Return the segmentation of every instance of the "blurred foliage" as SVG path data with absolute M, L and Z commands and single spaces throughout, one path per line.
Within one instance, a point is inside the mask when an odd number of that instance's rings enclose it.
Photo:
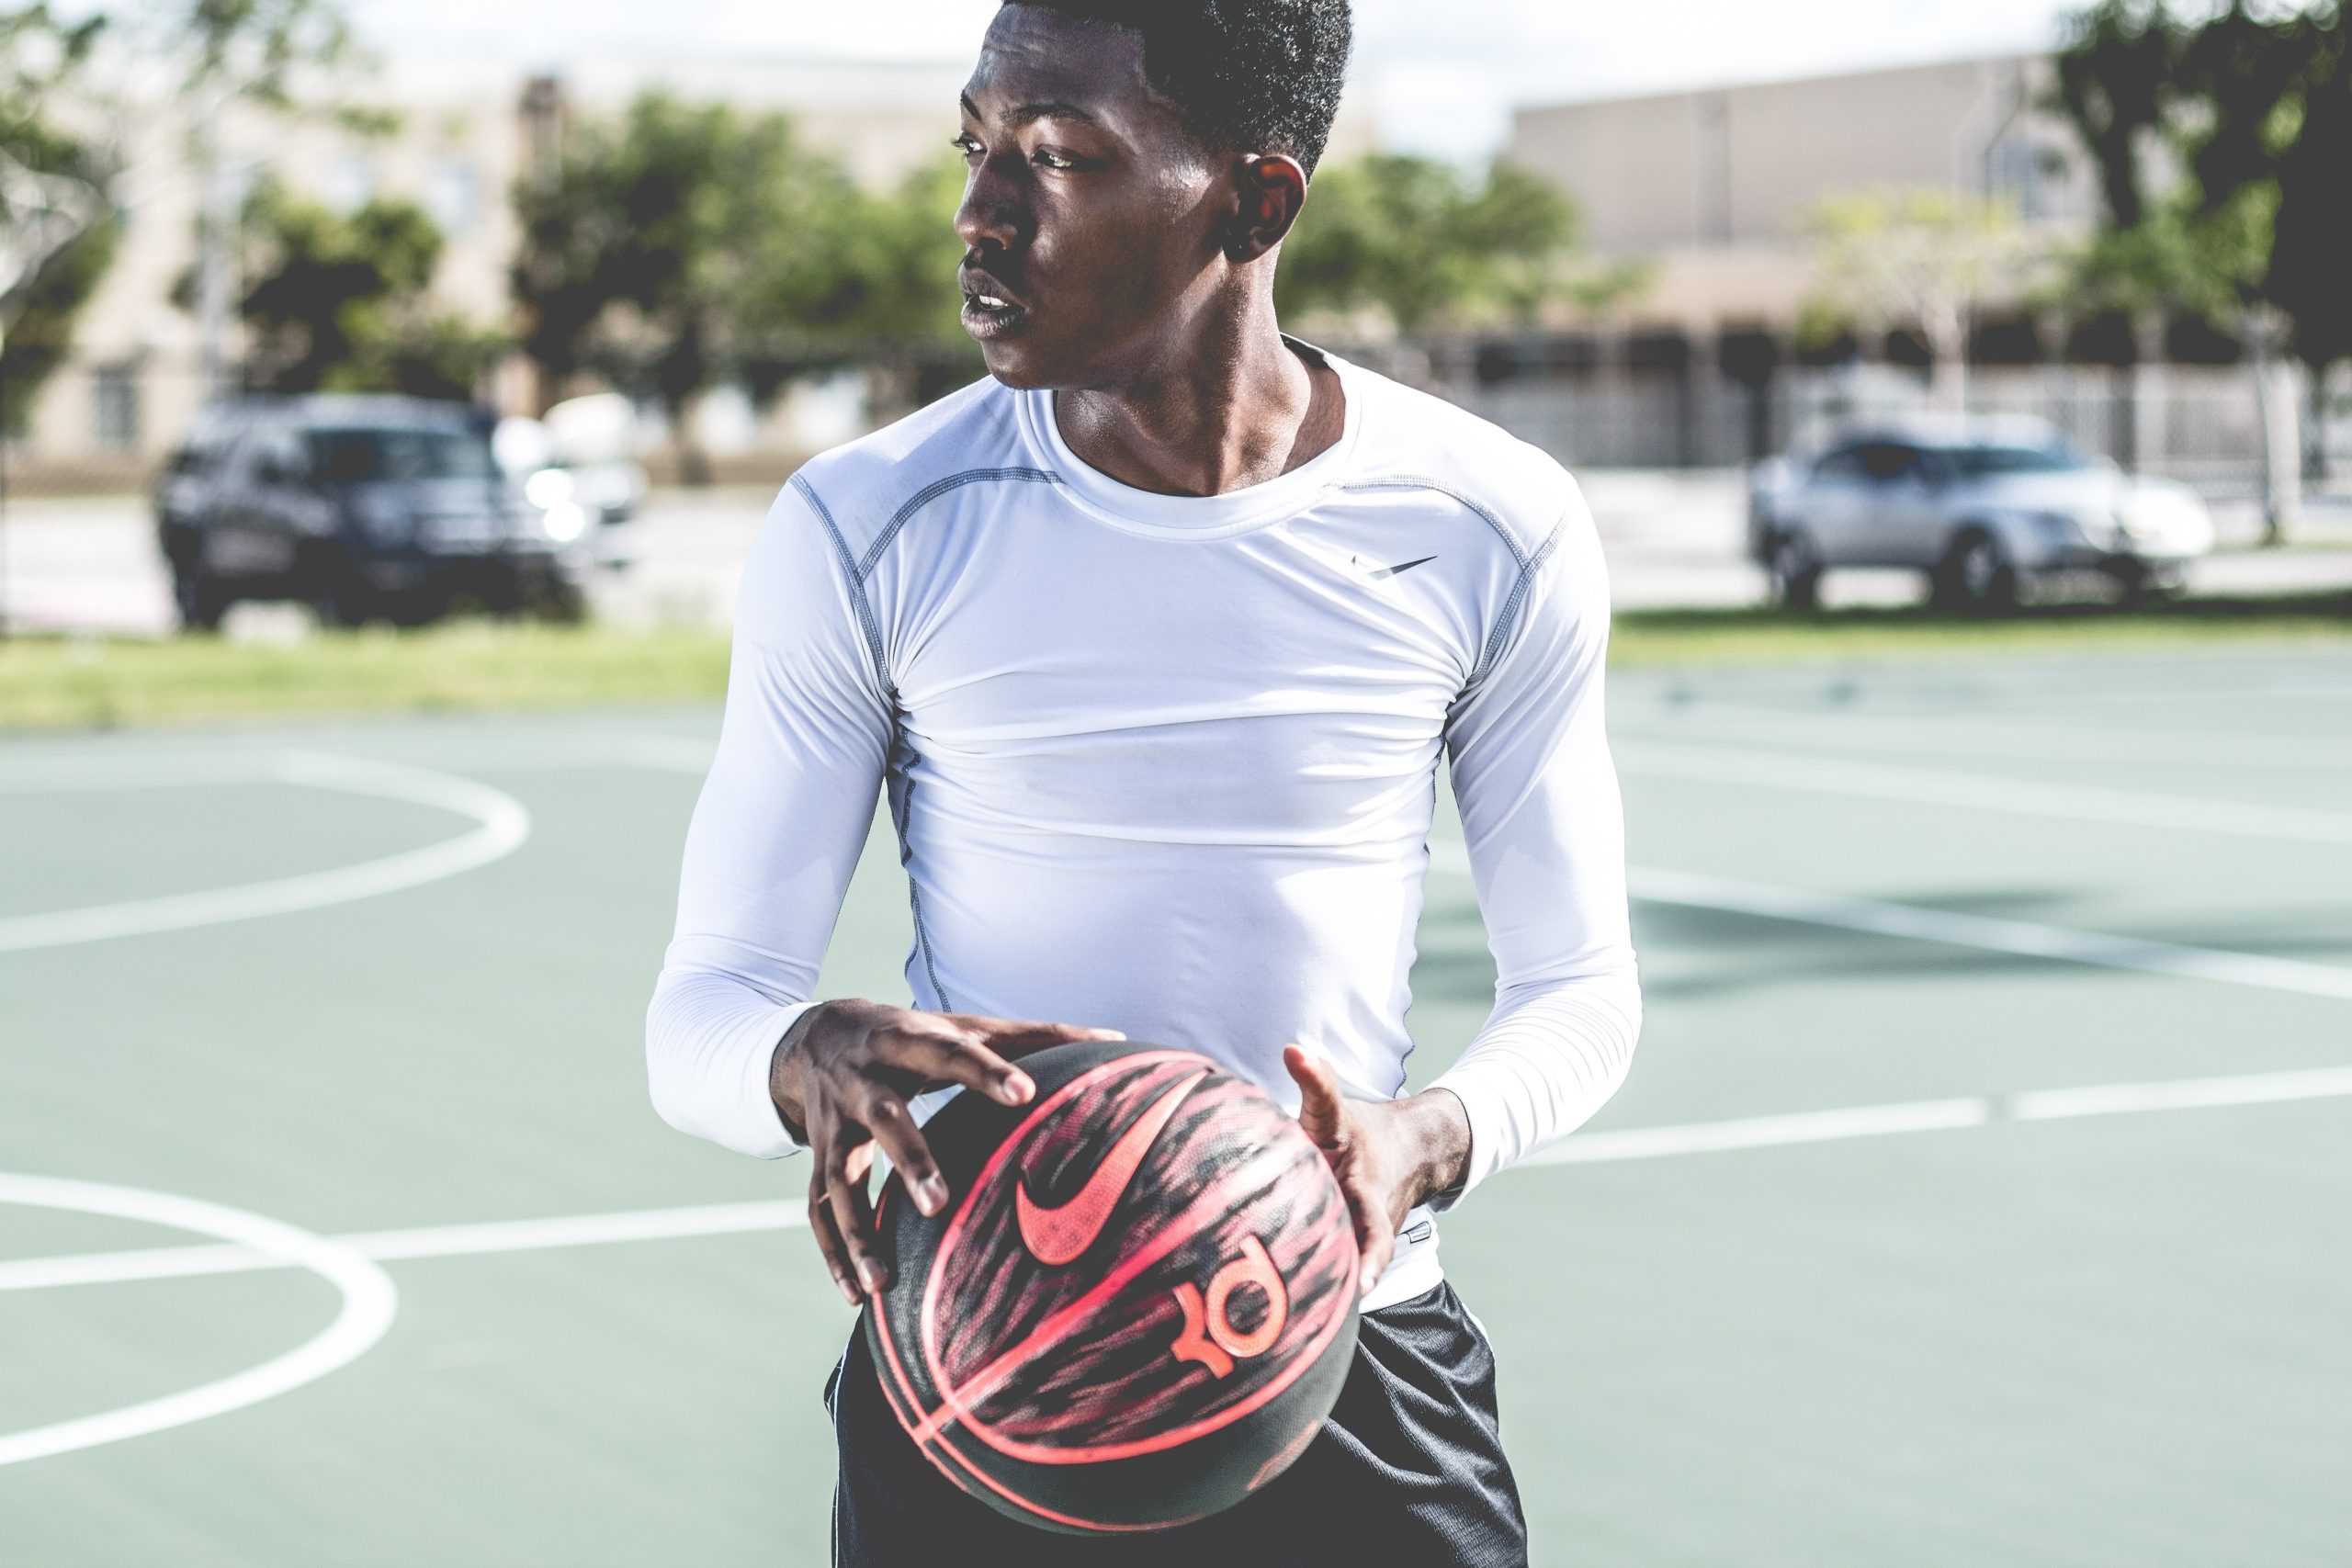
M 2008 204 L 1939 186 L 1898 186 L 1835 195 L 1818 203 L 1809 220 L 1824 296 L 1806 311 L 1806 329 L 1816 333 L 1831 319 L 1884 328 L 1916 323 L 1928 340 L 1939 396 L 1950 406 L 1959 408 L 1963 397 L 1968 327 L 1977 300 L 1989 293 L 2015 288 L 2023 283 L 2043 256 L 2040 243 Z
M 300 74 L 346 60 L 352 52 L 352 38 L 340 6 L 332 0 L 161 0 L 150 7 L 150 17 L 161 28 L 163 48 L 191 92 L 215 92 L 280 108 L 295 107 Z
M 525 321 L 520 342 L 545 375 L 549 397 L 583 371 L 662 403 L 679 431 L 695 397 L 720 381 L 739 382 L 763 401 L 795 375 L 865 358 L 878 346 L 958 336 L 956 264 L 963 250 L 950 222 L 962 175 L 953 160 L 918 172 L 892 192 L 872 193 L 859 187 L 838 160 L 801 142 L 787 118 L 646 93 L 616 121 L 575 124 L 552 177 L 520 182 L 514 197 L 525 239 L 511 280 Z
M 106 23 L 101 16 L 67 22 L 44 4 L 0 10 L 0 433 L 20 428 L 35 392 L 66 355 L 74 321 L 112 259 L 120 231 L 106 192 L 114 172 L 115 153 L 75 129 L 70 106 L 82 97 L 89 54 Z
M 503 342 L 433 304 L 429 289 L 445 242 L 423 209 L 403 200 L 374 199 L 347 214 L 289 194 L 273 179 L 255 186 L 242 213 L 239 251 L 247 285 L 239 307 L 249 333 L 245 379 L 252 389 L 292 393 L 320 390 L 396 391 L 428 397 L 468 399 Z M 192 278 L 180 285 L 183 299 L 192 288 Z
M 2316 368 L 2352 354 L 2352 51 L 2344 0 L 2312 7 L 2273 8 L 2236 0 L 2219 10 L 2177 8 L 2165 0 L 2104 0 L 2069 18 L 2054 104 L 2072 123 L 2097 166 L 2105 222 L 2076 265 L 2072 293 L 2081 305 L 2127 310 L 2144 321 L 2175 313 L 2199 314 L 2265 333 L 2275 311 L 2295 352 Z
M 30 5 L 0 9 L 0 428 L 16 428 L 41 383 L 68 355 L 74 321 L 117 254 L 120 234 L 115 185 L 125 159 L 109 139 L 128 130 L 122 105 L 106 102 L 87 76 L 92 49 L 103 35 L 119 32 L 130 50 L 171 70 L 199 116 L 232 97 L 288 107 L 300 73 L 348 58 L 350 39 L 339 6 L 331 0 L 125 0 L 114 6 Z M 11 265 L 29 251 L 32 265 Z
M 0 432 L 21 432 L 29 416 L 32 400 L 46 378 L 71 355 L 74 324 L 118 252 L 121 234 L 119 220 L 111 217 L 82 233 L 49 258 L 7 303 L 0 326 Z
M 1497 162 L 1475 183 L 1450 164 L 1413 155 L 1378 154 L 1318 169 L 1296 227 L 1283 243 L 1276 281 L 1277 306 L 1287 318 L 1380 316 L 1396 333 L 1411 336 L 1436 327 L 1497 320 L 1530 323 L 1555 301 L 1594 314 L 1623 302 L 1647 286 L 1649 272 L 1639 265 L 1597 265 L 1581 251 L 1579 218 L 1571 201 L 1549 183 L 1510 164 Z

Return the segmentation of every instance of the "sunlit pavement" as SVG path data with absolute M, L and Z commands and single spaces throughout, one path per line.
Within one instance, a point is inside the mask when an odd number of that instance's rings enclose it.
M 163 636 L 174 627 L 170 588 L 143 497 L 14 498 L 0 524 L 0 609 L 13 630 Z M 1763 574 L 1743 558 L 1745 496 L 1737 473 L 1589 470 L 1579 476 L 1601 530 L 1610 560 L 1614 602 L 1624 609 L 1734 608 L 1761 604 L 1768 589 Z M 591 595 L 598 617 L 622 626 L 727 625 L 740 570 L 773 493 L 763 488 L 655 491 L 633 528 L 637 560 L 626 570 L 599 572 Z M 2189 591 L 2202 596 L 2268 596 L 2352 589 L 2352 495 L 2308 499 L 2295 548 L 2259 551 L 2260 511 L 2251 501 L 2222 502 L 2214 507 L 2224 551 L 2192 567 Z M 1825 593 L 1831 605 L 1916 603 L 1921 587 L 1913 573 L 1864 571 L 1831 574 Z

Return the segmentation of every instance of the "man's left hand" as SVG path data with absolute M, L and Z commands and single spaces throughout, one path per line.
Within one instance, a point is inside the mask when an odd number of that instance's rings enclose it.
M 1284 1048 L 1284 1066 L 1303 1091 L 1299 1124 L 1324 1154 L 1349 1203 L 1361 1251 L 1360 1294 L 1368 1293 L 1385 1270 L 1394 1254 L 1396 1235 L 1409 1211 L 1433 1195 L 1459 1186 L 1466 1174 L 1471 1135 L 1466 1110 L 1453 1093 L 1441 1089 L 1389 1101 L 1345 1100 L 1337 1075 L 1329 1065 L 1293 1043 Z

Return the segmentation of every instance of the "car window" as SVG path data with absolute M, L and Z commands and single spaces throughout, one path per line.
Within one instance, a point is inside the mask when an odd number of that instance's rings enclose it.
M 310 465 L 308 450 L 296 434 L 282 427 L 258 431 L 245 443 L 241 454 L 244 472 L 251 479 L 264 484 L 298 483 L 307 478 Z
M 259 476 L 270 447 L 271 432 L 262 429 L 249 429 L 238 436 L 216 462 L 229 478 L 237 482 L 251 481 Z
M 1862 477 L 1861 447 L 1846 447 L 1830 452 L 1818 461 L 1813 470 L 1816 479 L 1849 480 Z
M 352 483 L 451 479 L 488 479 L 497 472 L 488 441 L 464 432 L 414 428 L 352 428 L 314 431 L 310 437 L 314 464 L 319 476 L 329 482 Z
M 2005 475 L 2081 471 L 2095 466 L 2088 457 L 2062 444 L 2042 446 L 2028 445 L 1982 444 L 1952 448 L 1946 456 L 1955 471 L 1965 478 L 1973 479 Z
M 1899 443 L 1878 442 L 1867 444 L 1857 449 L 1860 466 L 1869 479 L 1877 483 L 1892 483 L 1919 477 L 1924 469 L 1918 448 Z

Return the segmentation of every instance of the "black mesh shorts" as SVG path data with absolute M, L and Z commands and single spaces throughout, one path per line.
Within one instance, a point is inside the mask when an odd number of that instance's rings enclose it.
M 1353 1364 L 1329 1420 L 1304 1454 L 1280 1479 L 1222 1515 L 1163 1533 L 1107 1539 L 1077 1538 L 1038 1529 L 1003 1517 L 954 1487 L 916 1450 L 884 1402 L 861 1326 L 825 1388 L 841 1452 L 833 1522 L 833 1560 L 839 1568 L 918 1568 L 946 1562 L 1021 1564 L 1024 1568 L 1319 1568 L 1339 1562 L 1423 1568 L 1515 1568 L 1527 1562 L 1527 1533 L 1515 1480 L 1499 1445 L 1494 1359 L 1488 1342 L 1448 1284 L 1428 1292 L 1363 1317 Z

